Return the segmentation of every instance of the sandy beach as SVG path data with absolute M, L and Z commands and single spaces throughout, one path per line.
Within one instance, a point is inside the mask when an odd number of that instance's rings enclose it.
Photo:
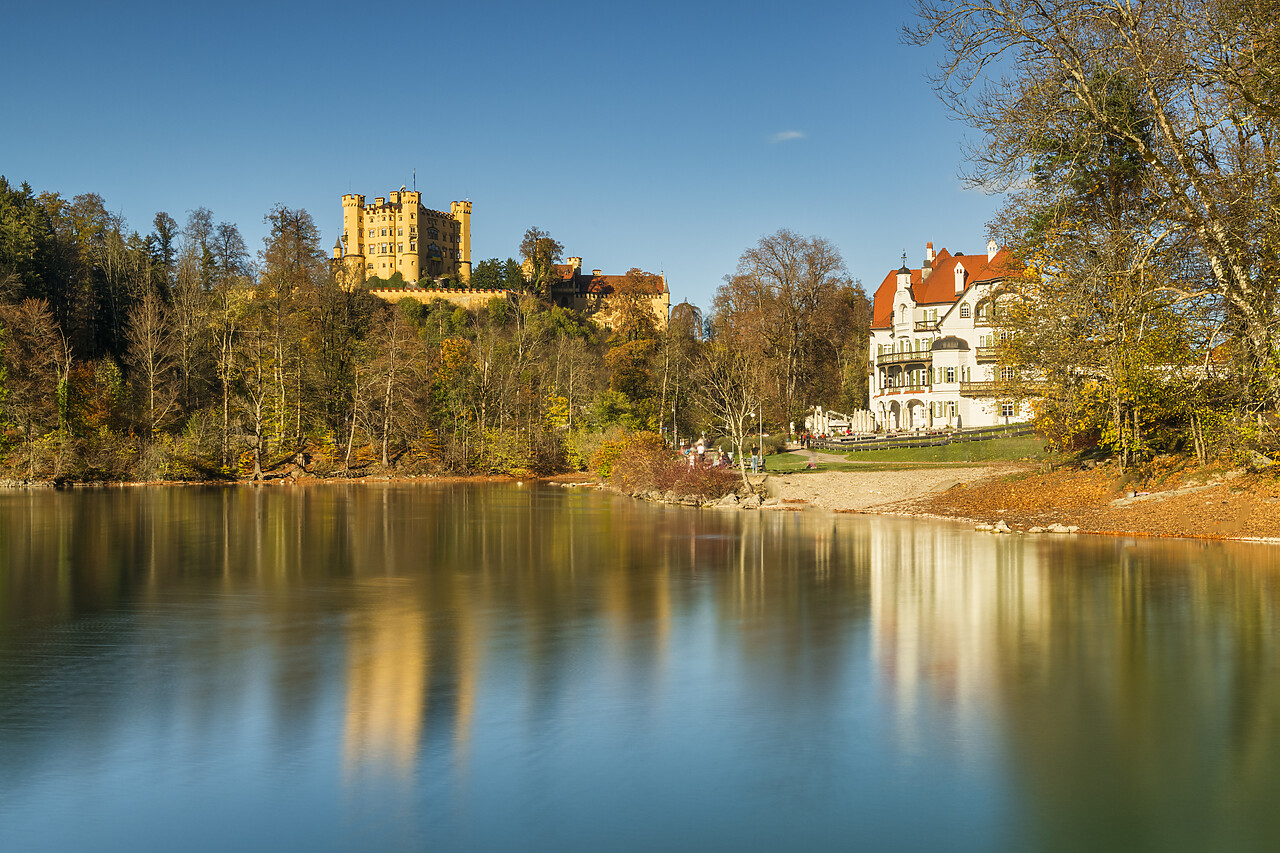
M 926 468 L 911 470 L 852 472 L 820 472 L 786 475 L 771 475 L 767 482 L 769 496 L 779 498 L 784 505 L 807 505 L 834 511 L 873 511 L 907 500 L 914 499 L 1016 470 L 1008 466 L 975 466 L 959 468 Z

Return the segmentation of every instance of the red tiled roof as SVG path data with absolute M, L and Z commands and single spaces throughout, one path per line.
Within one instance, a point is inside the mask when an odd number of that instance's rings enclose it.
M 1003 247 L 989 262 L 986 254 L 952 256 L 945 248 L 938 252 L 934 260 L 931 273 L 927 279 L 922 278 L 922 269 L 911 269 L 911 287 L 916 305 L 931 305 L 952 304 L 958 299 L 955 290 L 955 268 L 959 263 L 965 269 L 965 289 L 978 283 L 1003 278 L 1012 273 L 1011 258 Z M 886 329 L 890 327 L 894 295 L 897 289 L 898 270 L 891 270 L 874 293 L 872 329 Z
M 580 292 L 601 296 L 607 296 L 617 291 L 620 285 L 627 280 L 628 276 L 624 275 L 592 275 L 578 271 L 576 279 L 580 286 Z M 649 279 L 655 287 L 654 294 L 660 294 L 666 292 L 665 280 L 659 275 L 652 275 Z M 561 273 L 563 281 L 575 281 L 574 269 L 564 266 L 565 272 Z M 563 265 L 557 265 L 557 270 L 561 269 Z

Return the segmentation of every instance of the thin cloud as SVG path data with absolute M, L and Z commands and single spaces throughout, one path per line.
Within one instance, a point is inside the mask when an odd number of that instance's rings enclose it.
M 769 137 L 769 142 L 773 144 L 806 138 L 806 134 L 802 131 L 794 130 L 789 130 L 777 133 Z

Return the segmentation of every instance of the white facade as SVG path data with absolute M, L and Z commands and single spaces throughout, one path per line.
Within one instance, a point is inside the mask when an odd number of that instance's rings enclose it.
M 902 268 L 889 274 L 875 293 L 870 343 L 869 400 L 879 428 L 888 431 L 987 427 L 1029 420 L 1032 415 L 1030 404 L 996 396 L 998 331 L 991 324 L 994 302 L 1004 278 L 1008 256 L 991 241 L 986 255 L 950 255 L 945 249 L 935 255 L 929 243 L 922 269 Z

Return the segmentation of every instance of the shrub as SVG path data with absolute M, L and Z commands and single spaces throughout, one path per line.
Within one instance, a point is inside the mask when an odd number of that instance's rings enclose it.
M 732 469 L 698 465 L 692 468 L 663 443 L 661 437 L 651 432 L 629 433 L 618 441 L 605 443 L 596 457 L 594 466 L 601 475 L 608 477 L 617 488 L 630 493 L 651 492 L 671 493 L 680 497 L 690 497 L 705 500 L 719 498 L 735 490 L 740 482 L 740 475 Z
M 649 432 L 623 433 L 618 440 L 605 441 L 592 458 L 592 468 L 602 477 L 612 480 L 621 487 L 628 488 L 616 478 L 620 473 L 623 480 L 639 481 L 645 478 L 645 471 L 664 455 L 671 459 L 675 458 L 674 454 L 665 447 L 659 435 Z

